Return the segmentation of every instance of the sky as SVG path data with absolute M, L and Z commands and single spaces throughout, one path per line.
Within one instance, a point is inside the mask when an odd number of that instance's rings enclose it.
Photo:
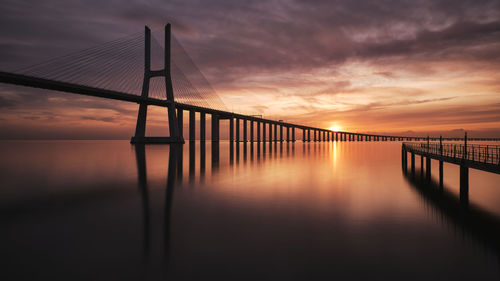
M 461 136 L 464 130 L 477 137 L 500 137 L 500 0 L 394 1 L 327 0 L 209 1 L 112 0 L 104 1 L 38 1 L 4 0 L 0 2 L 0 71 L 11 70 L 143 31 L 144 24 L 159 29 L 167 22 L 172 23 L 173 33 L 230 111 L 324 128 L 333 128 L 346 131 L 411 135 L 429 135 Z M 134 131 L 138 105 L 121 102 L 0 84 L 0 138 L 105 138 L 129 138 Z M 148 118 L 148 135 L 165 133 L 166 113 L 162 108 L 151 108 Z

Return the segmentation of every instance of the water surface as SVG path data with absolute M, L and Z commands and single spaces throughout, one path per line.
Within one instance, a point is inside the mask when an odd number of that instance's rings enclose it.
M 1 145 L 0 176 L 0 243 L 4 260 L 0 276 L 2 280 L 318 280 L 390 279 L 411 280 L 500 280 L 500 247 L 496 238 L 500 233 L 500 176 L 470 169 L 470 202 L 467 207 L 460 203 L 458 166 L 445 164 L 444 191 L 432 183 L 421 183 L 418 156 L 416 176 L 406 175 L 401 170 L 401 142 L 341 142 L 250 145 L 241 144 L 231 150 L 228 142 L 220 142 L 218 150 L 213 150 L 210 142 L 187 144 L 177 148 L 166 145 L 132 146 L 126 141 L 2 141 Z M 432 162 L 433 181 L 437 181 L 437 162 Z

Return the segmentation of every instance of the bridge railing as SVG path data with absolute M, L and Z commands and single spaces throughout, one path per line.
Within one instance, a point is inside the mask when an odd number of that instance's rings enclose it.
M 486 145 L 470 144 L 466 145 L 462 144 L 450 144 L 430 143 L 422 142 L 424 143 L 406 142 L 402 144 L 408 151 L 412 151 L 420 153 L 430 154 L 458 159 L 462 159 L 485 164 L 489 164 L 500 165 L 500 145 Z

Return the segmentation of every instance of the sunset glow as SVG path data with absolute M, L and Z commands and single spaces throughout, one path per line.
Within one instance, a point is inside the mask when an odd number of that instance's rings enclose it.
M 329 128 L 329 130 L 337 132 L 338 131 L 342 131 L 340 127 L 336 125 L 332 126 Z
M 55 12 L 40 2 L 34 2 L 32 9 L 41 13 L 25 15 L 26 10 L 13 6 L 2 16 L 7 26 L 12 21 L 14 28 L 1 30 L 5 47 L 2 52 L 1 68 L 6 71 L 86 48 L 141 31 L 146 24 L 157 28 L 163 26 L 167 17 L 172 23 L 173 33 L 230 111 L 323 128 L 344 129 L 349 128 L 357 132 L 411 135 L 460 136 L 467 130 L 472 136 L 495 137 L 500 136 L 500 12 L 495 1 L 465 2 L 455 9 L 433 2 L 420 6 L 419 1 L 391 3 L 390 13 L 381 2 L 367 5 L 364 1 L 341 1 L 335 5 L 326 0 L 313 3 L 294 1 L 269 1 L 259 4 L 253 2 L 230 5 L 217 1 L 213 4 L 200 4 L 194 9 L 189 0 L 157 10 L 150 7 L 141 12 L 131 6 L 110 9 L 107 5 L 97 7 L 105 16 L 89 10 L 87 6 L 62 2 L 58 7 L 67 17 L 50 16 Z M 0 132 L 5 132 L 0 138 L 20 137 L 41 138 L 47 130 L 53 138 L 73 136 L 78 139 L 81 130 L 95 138 L 128 138 L 135 127 L 136 105 L 32 89 L 0 85 Z M 164 116 L 151 112 L 148 116 L 162 125 Z M 190 102 L 177 90 L 177 102 Z M 142 13 L 159 15 L 154 17 L 143 17 Z M 87 18 L 83 27 L 77 19 Z M 54 46 L 53 41 L 66 43 Z M 107 25 L 111 14 L 114 21 Z M 332 125 L 332 119 L 342 123 Z

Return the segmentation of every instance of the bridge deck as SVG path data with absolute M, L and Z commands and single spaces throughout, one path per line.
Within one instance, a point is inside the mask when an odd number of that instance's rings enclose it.
M 164 107 L 168 107 L 169 101 L 154 98 L 144 97 L 139 95 L 104 89 L 69 83 L 30 76 L 0 71 L 0 82 L 10 84 L 38 88 L 58 91 L 76 94 L 112 99 L 128 102 L 141 103 Z M 175 107 L 179 109 L 188 110 L 192 110 L 205 113 L 218 115 L 220 119 L 238 118 L 240 119 L 278 125 L 297 129 L 327 132 L 346 135 L 366 137 L 382 138 L 382 140 L 423 140 L 423 137 L 415 137 L 358 133 L 339 131 L 333 131 L 326 129 L 307 126 L 267 119 L 255 116 L 239 114 L 233 112 L 229 112 L 181 103 L 175 102 Z M 500 140 L 500 139 L 494 139 L 476 138 L 473 140 Z M 444 138 L 448 140 L 458 140 L 458 138 Z M 431 138 L 433 141 L 437 138 Z
M 408 152 L 420 155 L 441 161 L 447 162 L 476 169 L 500 174 L 500 145 L 487 145 L 469 144 L 466 146 L 463 144 L 449 144 L 404 142 L 402 148 Z

